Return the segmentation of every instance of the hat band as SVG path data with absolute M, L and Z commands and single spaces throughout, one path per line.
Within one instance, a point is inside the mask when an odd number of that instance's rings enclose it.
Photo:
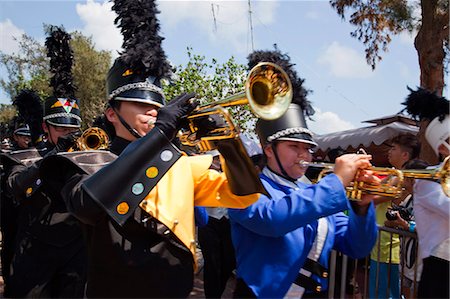
M 70 113 L 55 113 L 53 114 L 48 115 L 44 117 L 43 118 L 44 122 L 45 121 L 49 119 L 60 117 L 69 118 L 73 118 L 81 122 L 82 121 L 80 117 L 77 115 Z
M 312 136 L 312 132 L 308 129 L 299 127 L 295 128 L 288 128 L 277 132 L 267 137 L 267 141 L 270 142 L 271 142 L 282 137 L 292 134 L 300 133 L 304 133 L 308 134 Z
M 112 100 L 113 98 L 126 91 L 134 89 L 140 89 L 154 92 L 160 94 L 164 99 L 164 95 L 161 88 L 155 85 L 148 82 L 136 82 L 138 83 L 133 83 L 122 86 L 112 91 L 108 98 L 108 100 Z

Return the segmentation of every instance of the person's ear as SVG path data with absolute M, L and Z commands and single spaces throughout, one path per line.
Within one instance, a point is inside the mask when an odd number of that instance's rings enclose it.
M 49 133 L 49 129 L 48 125 L 44 122 L 42 123 L 42 127 L 45 133 L 48 134 Z
M 274 156 L 273 149 L 273 144 L 268 144 L 270 145 L 266 145 L 263 150 L 264 150 L 264 152 L 267 158 L 270 158 Z
M 112 107 L 108 107 L 104 113 L 108 121 L 114 124 L 115 123 L 117 123 L 118 119 L 117 115 L 113 108 Z

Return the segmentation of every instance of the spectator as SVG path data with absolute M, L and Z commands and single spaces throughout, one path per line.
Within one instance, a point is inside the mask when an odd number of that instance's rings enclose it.
M 400 252 L 400 240 L 398 234 L 392 234 L 380 230 L 377 242 L 372 251 L 371 255 L 369 277 L 369 294 L 370 298 L 400 298 L 400 285 L 399 274 Z M 391 147 L 388 153 L 388 159 L 391 165 L 397 169 L 402 169 L 408 161 L 417 157 L 419 153 L 420 147 L 417 137 L 411 134 L 401 134 L 391 139 Z M 374 201 L 376 206 L 377 224 L 383 227 L 386 220 L 386 213 L 391 204 L 392 197 L 377 197 Z M 399 204 L 404 198 L 400 198 L 394 203 Z M 390 177 L 386 180 L 396 180 Z
M 414 298 L 417 290 L 417 284 L 420 280 L 423 265 L 421 259 L 417 258 L 420 257 L 417 237 L 412 237 L 404 236 L 401 242 L 400 253 L 401 251 L 400 269 L 403 274 L 402 294 L 407 298 Z M 404 182 L 405 193 L 408 194 L 395 210 L 390 210 L 395 219 L 385 221 L 385 226 L 401 229 L 414 233 L 416 232 L 415 225 L 416 227 L 413 206 L 413 187 L 414 179 L 405 177 Z M 414 159 L 409 161 L 404 165 L 404 169 L 424 169 L 429 165 L 426 162 L 418 159 Z

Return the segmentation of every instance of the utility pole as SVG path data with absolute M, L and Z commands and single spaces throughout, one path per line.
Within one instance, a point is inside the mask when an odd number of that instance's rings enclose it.
M 252 52 L 254 51 L 254 47 L 253 34 L 252 15 L 251 4 L 251 0 L 248 0 L 248 6 L 249 20 L 249 24 L 251 40 L 251 44 Z

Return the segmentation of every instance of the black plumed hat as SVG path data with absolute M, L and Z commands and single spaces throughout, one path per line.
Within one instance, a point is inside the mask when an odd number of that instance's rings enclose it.
M 403 110 L 404 110 L 416 119 L 430 121 L 425 131 L 425 137 L 430 145 L 432 147 L 436 154 L 439 154 L 439 149 L 440 145 L 445 144 L 450 150 L 450 146 L 447 141 L 450 136 L 450 118 L 449 114 L 450 106 L 450 102 L 446 99 L 437 95 L 436 93 L 419 87 L 415 90 L 408 87 L 410 93 L 402 104 L 406 106 Z
M 40 142 L 44 133 L 42 128 L 43 114 L 43 110 L 41 100 L 37 93 L 30 89 L 22 89 L 14 99 L 13 103 L 17 108 L 19 115 L 23 120 L 29 127 L 32 141 L 35 145 Z
M 71 38 L 69 34 L 61 27 L 53 26 L 47 27 L 48 36 L 45 43 L 47 50 L 47 55 L 50 59 L 50 71 L 52 74 L 50 85 L 53 90 L 53 94 L 44 102 L 44 121 L 54 126 L 75 127 L 79 128 L 81 125 L 81 119 L 78 101 L 75 97 L 75 87 L 73 84 L 72 70 L 73 58 L 73 53 L 69 43 Z
M 305 98 L 308 92 L 303 86 L 304 80 L 298 77 L 296 72 L 293 68 L 294 64 L 290 63 L 290 57 L 286 54 L 281 53 L 275 46 L 275 50 L 271 51 L 255 51 L 248 56 L 248 68 L 250 69 L 261 62 L 270 62 L 278 65 L 287 73 L 291 82 L 293 90 L 293 97 L 292 102 L 285 113 L 279 119 L 271 120 L 258 119 L 256 126 L 256 131 L 262 145 L 278 140 L 289 140 L 307 143 L 317 147 L 316 143 L 312 137 L 312 133 L 307 127 L 305 116 L 310 116 L 314 114 L 314 110 L 309 101 Z
M 419 87 L 415 90 L 408 87 L 410 93 L 402 104 L 406 106 L 402 111 L 406 111 L 408 113 L 417 120 L 432 120 L 437 117 L 438 117 L 442 120 L 445 116 L 449 114 L 449 101 L 443 97 L 438 96 L 435 92 L 432 92 L 426 89 Z
M 163 93 L 161 87 L 161 79 L 170 77 L 171 71 L 171 67 L 161 46 L 163 38 L 158 34 L 160 27 L 156 16 L 159 12 L 156 7 L 155 1 L 151 0 L 115 0 L 112 8 L 118 14 L 115 23 L 120 28 L 124 38 L 123 47 L 123 51 L 109 71 L 107 79 L 107 84 L 108 100 L 131 101 L 146 103 L 162 107 L 165 102 Z

